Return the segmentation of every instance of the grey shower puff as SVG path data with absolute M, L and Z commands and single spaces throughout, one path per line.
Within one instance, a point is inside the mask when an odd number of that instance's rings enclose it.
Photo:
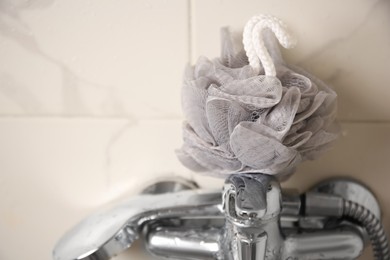
M 182 92 L 182 106 L 186 120 L 183 127 L 183 147 L 177 151 L 177 156 L 182 163 L 192 170 L 218 176 L 236 173 L 261 173 L 282 176 L 292 173 L 296 165 L 304 160 L 316 158 L 339 134 L 333 130 L 336 107 L 336 93 L 319 80 L 300 69 L 287 65 L 283 60 L 273 35 L 266 32 L 264 36 L 266 45 L 275 63 L 277 77 L 265 76 L 263 70 L 257 76 L 248 61 L 241 45 L 235 44 L 232 36 L 227 29 L 222 29 L 222 56 L 211 61 L 204 57 L 200 57 L 196 64 L 186 70 Z

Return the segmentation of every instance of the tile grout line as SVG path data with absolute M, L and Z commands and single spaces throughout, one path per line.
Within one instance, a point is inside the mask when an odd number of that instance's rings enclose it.
M 25 120 L 25 119 L 29 120 L 40 119 L 48 119 L 48 120 L 52 119 L 59 120 L 57 119 L 70 120 L 74 119 L 77 120 L 124 120 L 135 119 L 138 121 L 162 121 L 183 120 L 183 117 L 177 116 L 156 117 L 134 118 L 134 116 L 124 116 L 120 115 L 116 116 L 102 116 L 80 115 L 15 115 L 9 114 L 11 115 L 0 115 L 0 120 L 6 119 Z M 337 121 L 342 124 L 390 124 L 390 120 L 360 120 L 338 119 Z
M 188 61 L 190 65 L 192 65 L 194 61 L 193 58 L 193 20 L 194 17 L 192 11 L 193 13 L 193 1 L 191 0 L 187 0 L 187 10 L 188 20 L 187 24 L 188 28 Z
M 352 120 L 346 119 L 340 119 L 336 121 L 340 123 L 351 124 L 390 124 L 390 120 L 358 120 L 350 119 Z
M 79 120 L 128 120 L 147 121 L 151 121 L 155 120 L 157 121 L 168 120 L 166 121 L 175 120 L 183 120 L 183 117 L 178 116 L 154 117 L 137 118 L 133 116 L 102 116 L 80 115 L 14 115 L 10 114 L 12 115 L 0 115 L 0 120 L 6 119 L 23 120 L 32 120 L 39 119 L 56 120 L 60 119 L 67 120 L 74 120 L 72 119 Z

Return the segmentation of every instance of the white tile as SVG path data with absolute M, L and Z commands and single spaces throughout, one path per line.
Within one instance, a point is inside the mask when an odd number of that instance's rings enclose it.
M 2 119 L 0 123 L 0 140 L 1 146 L 0 153 L 1 183 L 0 236 L 2 241 L 8 241 L 1 246 L 1 259 L 50 259 L 51 249 L 61 233 L 101 202 L 107 189 L 104 168 L 104 150 L 111 132 L 120 126 L 122 122 L 110 125 L 99 124 L 98 122 L 78 123 L 73 121 L 68 124 L 62 120 L 55 120 L 48 122 L 44 120 L 24 120 Z M 21 250 L 21 237 L 25 241 L 30 241 L 23 247 L 27 250 Z
M 5 0 L 0 7 L 0 90 L 0 115 L 51 115 L 134 116 L 138 118 L 153 117 L 177 117 L 181 115 L 180 104 L 180 94 L 182 73 L 188 60 L 188 16 L 187 1 L 176 0 L 154 1 L 111 1 L 103 0 L 93 1 L 87 0 L 57 1 L 42 1 L 17 2 Z
M 319 1 L 285 1 L 281 0 L 273 1 L 262 1 L 252 0 L 244 1 L 228 0 L 224 1 L 214 0 L 192 0 L 193 5 L 192 9 L 193 45 L 192 60 L 195 61 L 200 54 L 212 58 L 218 56 L 220 51 L 220 36 L 219 31 L 221 26 L 230 26 L 237 31 L 241 31 L 247 20 L 254 15 L 262 13 L 275 15 L 284 20 L 298 38 L 298 44 L 295 49 L 284 51 L 284 56 L 289 62 L 299 65 L 334 87 L 339 95 L 339 118 L 345 120 L 361 120 L 377 121 L 390 119 L 390 91 L 388 87 L 390 83 L 389 69 L 390 65 L 390 13 L 388 12 L 390 5 L 389 1 L 349 0 L 340 3 L 336 3 L 323 0 Z
M 106 150 L 106 160 L 108 165 L 109 183 L 111 190 L 121 190 L 135 195 L 148 185 L 161 179 L 175 177 L 184 177 L 191 178 L 190 172 L 180 164 L 175 154 L 175 150 L 180 148 L 182 140 L 181 133 L 182 120 L 143 120 L 136 122 L 129 122 L 112 135 Z
M 174 149 L 180 146 L 181 138 L 180 120 L 164 121 L 143 121 L 83 119 L 22 119 L 2 118 L 0 122 L 0 188 L 0 240 L 5 242 L 0 245 L 0 258 L 5 260 L 18 259 L 51 259 L 51 251 L 55 243 L 64 232 L 87 215 L 105 205 L 137 194 L 150 183 L 164 177 L 184 176 L 186 171 L 175 158 Z M 129 254 L 141 255 L 139 249 Z M 25 250 L 20 250 L 22 243 Z

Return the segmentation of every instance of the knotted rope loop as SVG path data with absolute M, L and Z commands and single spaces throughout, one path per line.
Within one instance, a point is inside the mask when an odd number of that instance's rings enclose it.
M 263 38 L 262 33 L 264 29 L 270 29 L 275 35 L 279 42 L 283 47 L 288 49 L 292 48 L 296 45 L 296 41 L 294 37 L 288 32 L 287 27 L 284 22 L 277 18 L 273 16 L 269 15 L 259 15 L 251 18 L 247 23 L 244 29 L 243 36 L 243 42 L 244 48 L 250 64 L 258 74 L 260 70 L 260 61 L 262 65 L 267 76 L 276 76 L 275 66 L 273 61 L 270 55 L 265 46 Z

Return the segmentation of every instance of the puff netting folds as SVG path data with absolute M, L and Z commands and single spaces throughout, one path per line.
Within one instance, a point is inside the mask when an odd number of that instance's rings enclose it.
M 248 22 L 244 36 L 245 51 L 242 44 L 236 44 L 231 33 L 226 28 L 222 30 L 222 50 L 221 57 L 211 60 L 201 56 L 196 64 L 187 68 L 182 89 L 182 106 L 186 120 L 183 127 L 183 147 L 177 151 L 178 159 L 190 169 L 212 175 L 225 177 L 226 174 L 240 173 L 262 173 L 275 175 L 282 177 L 292 173 L 296 165 L 304 160 L 317 158 L 338 136 L 338 131 L 334 121 L 336 109 L 336 93 L 318 79 L 299 68 L 287 64 L 283 61 L 275 35 L 287 47 L 294 45 L 293 39 L 287 32 L 287 28 L 280 20 L 267 16 L 256 16 Z M 259 35 L 260 51 L 253 35 Z

